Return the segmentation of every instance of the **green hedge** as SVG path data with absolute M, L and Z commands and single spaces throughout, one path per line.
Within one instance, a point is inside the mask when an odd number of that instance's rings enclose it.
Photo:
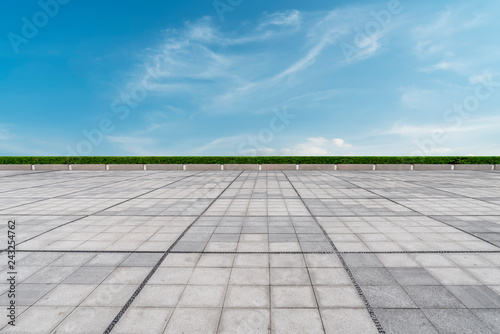
M 166 156 L 162 157 L 120 156 L 98 156 L 78 157 L 56 156 L 22 157 L 23 156 L 5 156 L 0 158 L 0 164 L 232 164 L 341 164 L 500 164 L 500 156 L 494 156 L 463 157 L 457 156 L 410 157 L 384 156 L 268 156 L 250 157 L 228 156 Z

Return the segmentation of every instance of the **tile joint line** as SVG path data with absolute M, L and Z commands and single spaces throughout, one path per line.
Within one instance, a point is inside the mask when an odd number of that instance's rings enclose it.
M 344 269 L 348 275 L 356 290 L 358 294 L 362 300 L 372 320 L 376 327 L 379 334 L 384 334 L 386 333 L 369 303 L 361 288 L 356 280 L 347 264 L 344 259 L 342 255 L 338 250 L 332 240 L 328 235 L 321 224 L 320 225 L 318 221 L 304 201 L 301 196 L 298 192 L 286 173 L 283 170 L 282 172 L 288 181 L 311 216 L 323 233 L 324 235 L 331 245 L 335 253 L 339 259 Z
M 150 279 L 163 262 L 167 256 L 187 232 L 216 201 L 220 197 L 223 192 L 221 192 L 197 217 L 179 236 L 169 248 L 164 252 L 162 256 L 155 265 L 129 299 L 112 321 L 103 333 L 104 334 L 110 334 L 114 327 L 119 321 L 123 315 L 134 301 L 139 294 Z M 242 170 L 228 185 L 225 190 L 229 188 L 239 177 L 243 172 Z

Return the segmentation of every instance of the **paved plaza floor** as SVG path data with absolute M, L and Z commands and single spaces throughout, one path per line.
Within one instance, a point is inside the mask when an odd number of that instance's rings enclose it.
M 0 333 L 10 333 L 308 333 L 500 333 L 500 172 L 490 171 L 186 171 L 0 171 L 0 240 L 2 244 L 0 280 Z M 8 282 L 13 268 L 8 268 L 9 221 L 15 221 L 15 285 Z M 9 306 L 15 300 L 15 327 L 8 324 Z M 14 286 L 15 298 L 8 296 Z

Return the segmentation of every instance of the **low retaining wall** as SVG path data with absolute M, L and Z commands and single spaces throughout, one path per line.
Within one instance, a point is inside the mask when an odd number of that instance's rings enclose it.
M 69 165 L 65 164 L 34 164 L 36 165 L 32 165 L 32 169 L 35 170 L 69 170 Z
M 183 166 L 185 166 L 185 170 L 221 170 L 222 168 L 220 164 L 187 164 Z
M 107 166 L 106 170 L 144 170 L 144 165 L 142 164 L 110 164 L 105 166 Z
M 420 170 L 452 170 L 452 166 L 454 165 L 442 164 L 414 164 L 413 167 L 413 169 L 417 171 Z
M 375 166 L 375 170 L 379 170 L 398 171 L 402 171 L 407 170 L 405 171 L 413 170 L 413 165 L 409 164 L 378 164 Z
M 375 165 L 371 164 L 338 164 L 337 166 L 337 170 L 373 170 L 375 169 Z
M 454 170 L 493 170 L 494 165 L 480 164 L 466 164 L 460 165 L 456 164 L 458 165 L 454 165 Z
M 301 164 L 303 165 L 299 165 L 299 170 L 337 170 L 337 165 L 335 164 Z
M 262 164 L 261 166 L 261 170 L 297 170 L 297 165 L 295 164 Z
M 258 164 L 226 164 L 224 165 L 223 166 L 224 170 L 258 170 L 260 169 L 260 165 Z
M 104 164 L 72 164 L 74 165 L 70 165 L 70 169 L 73 170 L 106 170 L 106 165 Z
M 32 165 L 28 164 L 7 164 L 1 165 L 0 163 L 0 170 L 32 170 Z
M 183 165 L 181 164 L 146 164 L 146 170 L 183 170 Z
M 461 171 L 491 171 L 493 170 L 500 171 L 500 165 L 482 164 L 458 164 L 454 165 L 448 164 L 355 164 L 304 164 L 300 165 L 290 164 L 228 164 L 224 165 L 218 164 L 125 164 L 75 164 L 71 165 L 63 164 L 0 164 L 0 170 L 32 170 L 59 171 L 63 170 L 67 171 L 71 170 L 75 171 L 86 170 L 111 170 L 118 171 L 141 170 L 185 170 L 196 171 L 211 170 L 215 171 L 224 170 L 245 170 L 256 171 L 261 170 L 265 171 L 280 170 L 329 171 L 400 171 L 450 171 L 454 170 Z

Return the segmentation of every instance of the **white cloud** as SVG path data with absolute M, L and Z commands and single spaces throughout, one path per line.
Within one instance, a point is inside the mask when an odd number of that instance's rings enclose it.
M 259 28 L 263 28 L 270 25 L 279 26 L 299 26 L 301 22 L 301 13 L 297 10 L 289 10 L 291 11 L 280 12 L 269 14 L 265 14 L 259 27 Z
M 285 148 L 281 149 L 281 153 L 288 155 L 300 155 L 304 156 L 325 155 L 338 155 L 340 151 L 340 153 L 345 153 L 345 150 L 353 147 L 340 138 L 331 139 L 327 139 L 323 137 L 310 137 L 312 138 L 307 138 L 306 142 L 297 144 L 289 148 Z
M 425 72 L 432 72 L 438 70 L 446 71 L 463 72 L 468 68 L 468 64 L 462 63 L 464 62 L 454 61 L 450 61 L 442 60 L 437 63 L 433 64 L 432 65 L 420 68 L 420 71 Z
M 440 106 L 443 102 L 446 96 L 442 91 L 418 88 L 420 87 L 411 86 L 409 87 L 403 87 L 399 88 L 401 95 L 400 99 L 403 106 L 407 108 L 423 111 L 434 110 Z
M 474 85 L 478 84 L 482 84 L 484 82 L 492 82 L 494 74 L 488 69 L 489 70 L 484 70 L 481 74 L 475 75 L 470 76 L 469 79 L 470 84 Z
M 477 132 L 498 128 L 500 121 L 500 117 L 489 117 L 487 118 L 463 121 L 465 125 L 458 126 L 445 123 L 441 124 L 409 125 L 394 125 L 388 130 L 380 132 L 379 134 L 387 135 L 394 134 L 410 137 L 417 137 L 431 136 L 436 133 L 449 134 L 454 133 L 461 134 Z
M 207 143 L 197 147 L 193 149 L 190 153 L 194 154 L 213 155 L 221 155 L 221 152 L 227 152 L 223 154 L 235 155 L 240 144 L 240 143 L 244 142 L 245 137 L 242 135 L 238 135 L 236 136 L 230 136 L 217 138 Z
M 208 16 L 196 21 L 188 22 L 181 29 L 165 29 L 163 41 L 143 52 L 143 68 L 136 69 L 126 91 L 142 85 L 152 72 L 155 77 L 148 83 L 148 99 L 162 100 L 175 107 L 184 103 L 172 101 L 187 101 L 191 104 L 188 110 L 191 115 L 235 113 L 268 113 L 288 101 L 307 106 L 316 101 L 334 98 L 334 90 L 315 89 L 308 83 L 325 76 L 325 66 L 334 67 L 345 65 L 344 59 L 339 59 L 338 44 L 343 38 L 354 39 L 354 27 L 363 25 L 367 19 L 374 20 L 369 15 L 371 8 L 361 6 L 325 12 L 300 12 L 296 10 L 266 14 L 256 22 L 246 22 L 243 30 L 227 31 Z M 381 47 L 380 38 L 387 32 L 383 31 L 364 40 L 355 60 L 367 59 Z M 310 96 L 315 99 L 293 99 L 294 96 Z
M 485 25 L 489 22 L 491 18 L 488 12 L 488 3 L 486 2 L 481 5 L 469 3 L 462 3 L 447 9 L 429 17 L 423 16 L 420 21 L 421 21 L 411 32 L 414 42 L 413 52 L 422 61 L 431 63 L 420 67 L 419 70 L 424 72 L 443 71 L 452 71 L 463 75 L 467 75 L 474 71 L 478 71 L 478 66 L 483 66 L 492 57 L 479 50 L 484 47 L 481 42 L 482 38 L 478 35 L 477 39 L 471 39 L 469 35 L 472 30 Z

